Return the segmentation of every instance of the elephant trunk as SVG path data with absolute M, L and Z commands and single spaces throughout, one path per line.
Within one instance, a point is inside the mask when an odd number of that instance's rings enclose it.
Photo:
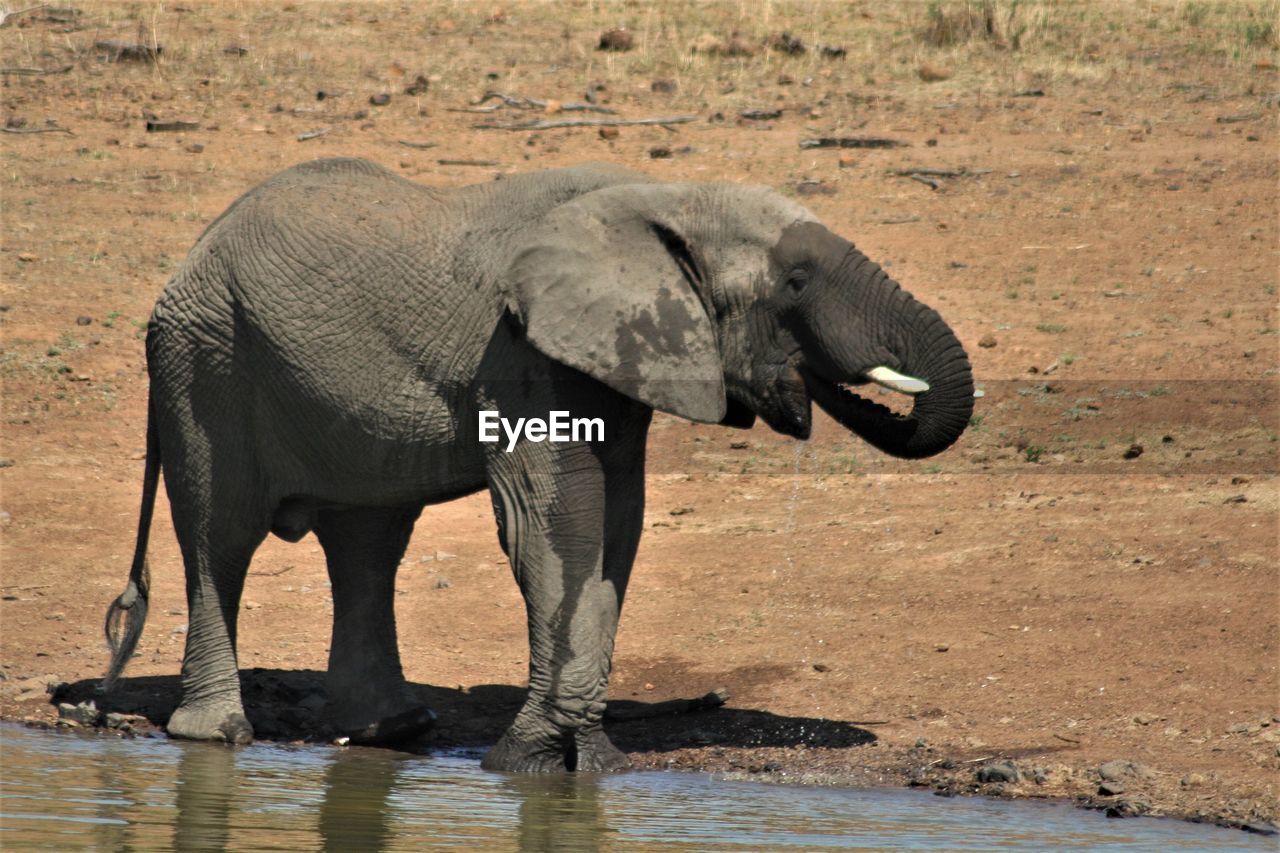
M 818 333 L 830 346 L 818 346 L 822 355 L 811 359 L 807 351 L 804 374 L 809 395 L 836 421 L 882 451 L 901 458 L 922 458 L 941 452 L 954 443 L 966 427 L 973 410 L 974 389 L 971 368 L 963 346 L 937 312 L 912 297 L 878 267 L 854 250 L 841 266 L 845 272 L 832 283 L 843 291 L 836 301 L 840 308 L 814 320 L 819 329 L 830 324 L 858 330 L 854 336 Z M 907 375 L 891 385 L 910 394 L 921 386 L 910 378 L 922 380 L 927 389 L 914 394 L 912 411 L 902 415 L 848 390 L 847 384 L 861 384 L 886 373 L 879 366 Z

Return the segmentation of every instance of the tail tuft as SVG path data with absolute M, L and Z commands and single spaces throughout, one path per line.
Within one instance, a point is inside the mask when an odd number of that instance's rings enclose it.
M 126 589 L 108 608 L 104 626 L 105 637 L 112 654 L 108 671 L 99 689 L 100 693 L 109 693 L 114 687 L 116 682 L 134 653 L 144 628 L 149 602 L 149 568 L 144 561 L 141 577 L 137 581 L 130 579 Z

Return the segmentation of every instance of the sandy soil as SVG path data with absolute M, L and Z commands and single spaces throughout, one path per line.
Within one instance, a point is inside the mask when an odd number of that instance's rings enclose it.
M 1125 814 L 1151 811 L 1265 829 L 1276 820 L 1280 747 L 1277 336 L 1277 78 L 1274 3 L 1023 4 L 1010 24 L 1000 2 L 996 35 L 931 46 L 925 4 L 587 4 L 534 6 L 198 3 L 82 6 L 79 16 L 30 11 L 0 29 L 3 113 L 10 131 L 0 136 L 3 182 L 2 312 L 0 716 L 53 722 L 57 703 L 86 701 L 106 664 L 100 618 L 124 583 L 136 525 L 147 387 L 140 331 L 158 291 L 203 227 L 250 185 L 301 159 L 364 155 L 429 185 L 454 185 L 592 159 L 625 164 L 664 178 L 764 182 L 795 195 L 949 319 L 967 345 L 986 395 L 965 438 L 937 459 L 907 463 L 881 456 L 823 420 L 810 443 L 659 418 L 653 432 L 647 525 L 618 642 L 610 710 L 622 716 L 655 702 L 728 689 L 723 709 L 613 723 L 612 734 L 641 767 L 701 768 L 808 782 L 922 784 L 947 792 L 1070 798 Z M 425 512 L 398 580 L 400 637 L 408 674 L 440 714 L 437 743 L 491 743 L 519 705 L 527 660 L 522 609 L 481 494 Z M 318 544 L 265 543 L 245 588 L 240 645 L 250 715 L 261 737 L 315 738 L 331 608 Z M 134 729 L 161 726 L 174 705 L 186 617 L 180 563 L 163 499 L 152 540 L 153 614 L 115 710 L 142 714 Z M 479 122 L 600 117 L 549 107 L 467 114 L 488 89 L 565 104 L 591 97 L 628 118 L 691 114 L 691 124 L 624 127 L 611 139 L 591 127 L 522 131 L 475 128 Z M 909 144 L 894 149 L 802 149 L 803 138 L 886 136 Z M 157 62 L 132 61 L 94 43 L 109 40 L 163 45 Z M 631 27 L 631 51 L 596 51 L 598 33 L 619 23 Z M 690 51 L 735 32 L 749 56 Z M 764 44 L 786 30 L 808 47 L 793 55 Z M 934 188 L 898 170 L 947 169 Z M 195 129 L 148 132 L 148 122 L 196 121 Z M 742 110 L 782 111 L 776 118 L 742 118 Z

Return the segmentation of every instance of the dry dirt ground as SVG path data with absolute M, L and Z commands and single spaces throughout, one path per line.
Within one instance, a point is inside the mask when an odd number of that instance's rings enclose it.
M 612 697 L 636 704 L 729 690 L 725 709 L 613 724 L 613 734 L 641 767 L 701 768 L 781 779 L 936 786 L 942 792 L 1073 798 L 1121 813 L 1149 811 L 1265 828 L 1277 819 L 1280 719 L 1277 665 L 1277 479 L 1277 64 L 1276 3 L 995 3 L 989 28 L 979 5 L 870 3 L 267 4 L 190 1 L 27 11 L 0 27 L 3 354 L 1 712 L 6 719 L 54 720 L 45 682 L 65 682 L 59 701 L 87 700 L 106 663 L 100 617 L 126 580 L 139 498 L 147 385 L 140 334 L 153 301 L 202 228 L 248 187 L 294 162 L 339 154 L 369 157 L 425 184 L 449 186 L 594 159 L 623 164 L 665 179 L 763 182 L 795 195 L 949 319 L 967 345 L 986 396 L 958 446 L 924 463 L 887 459 L 822 420 L 809 443 L 658 418 L 652 437 L 647 525 L 618 641 Z M 492 743 L 519 703 L 527 661 L 522 606 L 497 544 L 486 496 L 478 495 L 426 511 L 399 577 L 398 618 L 407 674 L 440 713 L 438 743 Z M 251 717 L 262 737 L 324 738 L 316 718 L 332 608 L 319 547 L 311 537 L 294 546 L 271 540 L 259 552 L 245 591 L 239 644 Z M 175 702 L 186 618 L 180 563 L 162 496 L 152 541 L 153 613 L 122 694 L 109 705 L 161 725 Z M 608 117 L 564 108 L 588 97 L 626 118 L 694 115 L 686 124 L 511 131 L 477 124 Z M 802 139 L 884 136 L 907 144 L 885 149 L 809 149 Z M 488 90 L 550 102 L 531 111 L 494 100 L 472 113 Z M 628 26 L 631 50 L 598 51 L 600 31 Z M 163 48 L 157 57 L 100 46 L 110 40 Z M 899 171 L 941 169 L 932 187 Z M 985 767 L 1013 760 L 1018 779 Z M 1101 792 L 1100 764 L 1118 778 Z

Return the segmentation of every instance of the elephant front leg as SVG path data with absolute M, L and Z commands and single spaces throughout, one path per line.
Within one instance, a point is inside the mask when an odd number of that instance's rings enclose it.
M 482 762 L 484 768 L 513 771 L 614 771 L 630 767 L 630 760 L 610 742 L 602 727 L 614 640 L 625 590 L 643 523 L 643 468 L 635 459 L 643 459 L 642 436 L 640 453 L 627 453 L 625 465 L 609 465 L 609 453 L 598 456 L 585 448 L 568 448 L 556 453 L 552 473 L 520 478 L 495 477 L 491 486 L 500 535 L 527 604 L 530 647 L 529 697 L 511 726 Z
M 432 727 L 436 716 L 413 698 L 404 679 L 398 649 L 394 607 L 394 577 L 421 509 L 416 508 L 368 508 L 320 511 L 315 530 L 325 552 L 332 590 L 334 619 L 327 684 L 330 700 L 328 712 L 334 727 L 357 743 L 380 744 L 409 740 Z

